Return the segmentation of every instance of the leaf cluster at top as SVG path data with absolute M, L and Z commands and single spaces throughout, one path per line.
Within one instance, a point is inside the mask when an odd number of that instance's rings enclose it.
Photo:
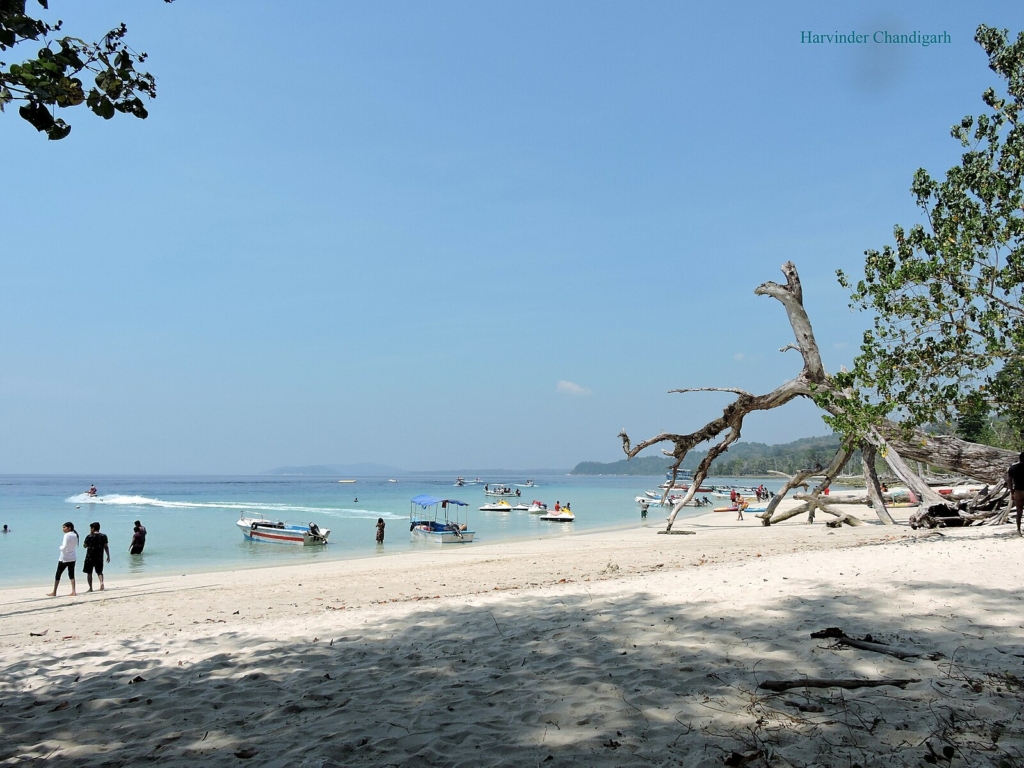
M 20 102 L 19 115 L 51 140 L 59 140 L 69 135 L 72 126 L 54 114 L 56 110 L 85 104 L 96 115 L 108 120 L 118 112 L 144 119 L 149 115 L 142 98 L 156 98 L 156 86 L 154 76 L 137 68 L 147 59 L 146 53 L 137 53 L 126 44 L 127 27 L 122 23 L 93 44 L 72 36 L 55 37 L 62 29 L 62 22 L 50 23 L 28 14 L 25 0 L 0 0 L 0 53 L 34 42 L 42 43 L 35 56 L 9 66 L 0 60 L 0 113 L 9 103 Z M 36 0 L 43 9 L 48 9 L 48 0 Z M 86 86 L 82 79 L 90 77 L 93 85 Z

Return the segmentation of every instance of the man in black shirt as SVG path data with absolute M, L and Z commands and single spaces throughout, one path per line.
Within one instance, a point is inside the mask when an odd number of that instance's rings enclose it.
M 1021 534 L 1022 511 L 1024 513 L 1024 451 L 1019 455 L 1019 461 L 1009 467 L 1007 474 L 1007 486 L 1011 493 L 1011 501 L 1012 507 L 1016 509 L 1016 526 L 1018 534 Z
M 104 591 L 104 580 L 103 571 L 105 554 L 106 562 L 110 563 L 110 555 L 108 543 L 108 537 L 100 532 L 100 525 L 97 521 L 90 524 L 90 531 L 84 542 L 86 553 L 85 561 L 83 569 L 87 577 L 89 592 L 93 591 L 92 576 L 94 569 L 99 579 L 99 590 Z

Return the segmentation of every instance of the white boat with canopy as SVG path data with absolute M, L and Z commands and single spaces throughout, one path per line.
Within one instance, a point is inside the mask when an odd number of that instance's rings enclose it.
M 411 499 L 410 516 L 410 529 L 412 538 L 429 541 L 440 544 L 471 543 L 474 538 L 474 531 L 468 529 L 468 503 L 453 499 L 440 499 L 430 495 L 423 494 Z

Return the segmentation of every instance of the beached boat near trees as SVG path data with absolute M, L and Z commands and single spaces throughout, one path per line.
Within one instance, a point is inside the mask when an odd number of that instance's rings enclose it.
M 468 503 L 454 499 L 441 499 L 425 494 L 412 498 L 410 509 L 410 530 L 412 538 L 439 544 L 453 544 L 472 543 L 475 533 L 468 528 Z

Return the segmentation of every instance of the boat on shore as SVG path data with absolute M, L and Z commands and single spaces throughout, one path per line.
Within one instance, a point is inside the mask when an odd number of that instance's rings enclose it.
M 410 509 L 410 531 L 412 539 L 428 541 L 438 544 L 455 544 L 472 543 L 476 532 L 468 529 L 468 517 L 462 514 L 462 509 L 468 507 L 468 503 L 453 499 L 441 499 L 425 494 L 412 498 Z
M 243 514 L 236 524 L 241 530 L 246 540 L 273 543 L 295 544 L 305 546 L 327 545 L 330 529 L 320 529 L 316 524 L 311 522 L 306 526 L 270 520 L 262 517 L 247 517 Z

